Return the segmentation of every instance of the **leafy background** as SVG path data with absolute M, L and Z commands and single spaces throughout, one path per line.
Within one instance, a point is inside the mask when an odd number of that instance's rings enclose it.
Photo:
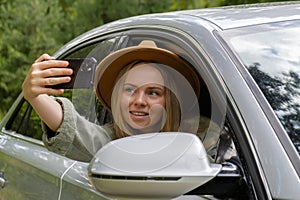
M 118 19 L 141 14 L 163 12 L 178 10 L 224 6 L 238 4 L 245 4 L 265 2 L 271 2 L 267 0 L 30 0 L 0 0 L 0 97 L 1 101 L 0 108 L 0 120 L 2 118 L 21 91 L 21 86 L 27 72 L 33 62 L 40 55 L 44 53 L 52 54 L 64 44 L 75 37 L 93 28 Z

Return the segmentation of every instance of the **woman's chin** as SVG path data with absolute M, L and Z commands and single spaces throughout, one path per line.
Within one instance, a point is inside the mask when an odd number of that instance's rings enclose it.
M 141 125 L 135 124 L 134 126 L 130 126 L 134 129 L 135 134 L 151 133 L 160 132 L 161 128 L 161 126 L 156 124 L 157 125 Z

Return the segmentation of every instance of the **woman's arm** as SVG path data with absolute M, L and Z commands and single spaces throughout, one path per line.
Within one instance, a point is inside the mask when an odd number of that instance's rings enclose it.
M 55 60 L 55 58 L 50 56 L 47 54 L 42 54 L 32 65 L 23 83 L 22 88 L 24 97 L 32 106 L 40 117 L 47 125 L 52 131 L 56 131 L 60 126 L 63 120 L 63 113 L 60 104 L 53 99 L 47 95 L 58 95 L 63 93 L 65 91 L 62 89 L 53 89 L 45 86 L 57 85 L 55 84 L 65 83 L 70 81 L 70 76 L 72 73 L 72 69 L 66 68 L 68 65 L 68 61 L 63 61 Z
M 115 133 L 111 125 L 100 126 L 96 124 L 90 122 L 79 114 L 74 107 L 72 102 L 66 98 L 59 97 L 54 99 L 61 105 L 63 109 L 64 117 L 62 124 L 56 132 L 52 132 L 48 127 L 43 124 L 43 128 L 44 132 L 43 137 L 43 141 L 47 149 L 54 152 L 67 157 L 77 160 L 81 161 L 88 162 L 92 159 L 95 153 L 103 146 L 107 143 L 116 138 Z

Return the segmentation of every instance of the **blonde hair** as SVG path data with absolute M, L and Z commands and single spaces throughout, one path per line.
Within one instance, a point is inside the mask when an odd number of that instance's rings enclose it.
M 170 76 L 166 70 L 158 63 L 154 63 L 138 60 L 129 64 L 122 69 L 118 75 L 115 84 L 113 91 L 111 103 L 113 119 L 114 119 L 114 127 L 116 134 L 117 138 L 125 137 L 131 135 L 134 131 L 125 121 L 122 116 L 120 106 L 120 100 L 119 96 L 120 96 L 123 84 L 124 84 L 125 78 L 123 75 L 131 69 L 140 64 L 149 64 L 153 67 L 159 70 L 164 80 L 165 86 L 165 108 L 166 114 L 165 122 L 160 131 L 165 132 L 178 131 L 180 123 L 181 117 L 180 105 L 178 100 L 174 92 L 177 88 L 174 80 Z

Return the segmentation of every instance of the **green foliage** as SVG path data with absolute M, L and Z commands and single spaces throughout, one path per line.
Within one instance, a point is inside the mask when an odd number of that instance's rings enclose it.
M 23 80 L 30 66 L 39 55 L 45 52 L 53 53 L 57 48 L 65 43 L 73 35 L 63 34 L 59 35 L 67 22 L 62 20 L 63 18 L 57 2 L 51 1 L 42 3 L 37 0 L 32 1 L 20 0 L 14 0 L 12 1 L 2 1 L 0 5 L 0 29 L 1 33 L 0 38 L 0 91 L 1 104 L 0 107 L 0 117 L 8 109 L 20 92 Z
M 174 0 L 171 9 L 172 10 L 183 10 L 199 8 L 207 8 L 211 7 L 222 6 L 224 0 L 176 0 L 175 2 Z

